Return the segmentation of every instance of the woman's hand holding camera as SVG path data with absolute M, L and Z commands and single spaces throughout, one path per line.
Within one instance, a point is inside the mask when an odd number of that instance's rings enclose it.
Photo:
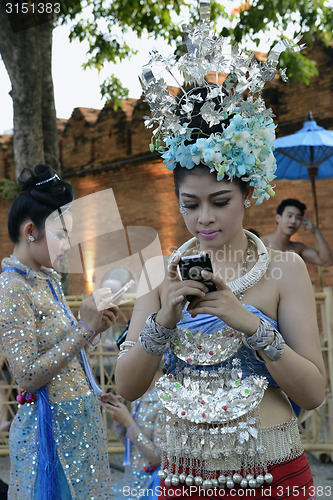
M 202 273 L 203 278 L 212 281 L 216 286 L 217 290 L 209 292 L 203 297 L 197 298 L 191 301 L 187 309 L 190 314 L 194 317 L 198 314 L 210 314 L 218 317 L 232 328 L 248 335 L 252 335 L 258 329 L 260 322 L 259 318 L 247 310 L 239 301 L 231 290 L 221 278 L 208 271 L 204 270 Z
M 200 298 L 204 297 L 208 290 L 206 286 L 203 282 L 191 280 L 180 281 L 177 269 L 180 257 L 177 254 L 172 260 L 169 266 L 165 296 L 161 297 L 162 306 L 156 317 L 157 322 L 164 327 L 172 329 L 180 321 L 183 308 L 186 302 L 186 296 L 191 295 Z
M 81 304 L 80 311 L 80 318 L 90 329 L 95 331 L 98 334 L 104 331 L 114 324 L 116 323 L 119 310 L 118 306 L 111 302 L 112 295 L 110 288 L 102 288 L 84 298 Z

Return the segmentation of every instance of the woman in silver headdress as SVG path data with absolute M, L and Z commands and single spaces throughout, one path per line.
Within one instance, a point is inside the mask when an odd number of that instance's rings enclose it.
M 279 49 L 263 65 L 257 64 L 249 54 L 240 54 L 235 47 L 231 54 L 229 75 L 223 84 L 208 85 L 203 77 L 213 63 L 220 69 L 226 63 L 220 50 L 224 42 L 216 35 L 211 35 L 205 22 L 196 29 L 186 28 L 185 39 L 189 52 L 181 58 L 179 66 L 196 88 L 182 91 L 177 103 L 168 98 L 166 86 L 146 66 L 142 80 L 145 93 L 152 110 L 152 121 L 160 123 L 155 135 L 155 146 L 162 151 L 168 168 L 174 170 L 175 188 L 184 221 L 193 238 L 180 247 L 169 260 L 165 278 L 160 286 L 137 299 L 128 335 L 116 367 L 116 381 L 119 392 L 127 399 L 134 400 L 146 391 L 163 356 L 169 372 L 156 383 L 163 408 L 160 421 L 163 428 L 161 482 L 160 498 L 244 498 L 298 498 L 307 500 L 315 496 L 312 477 L 300 439 L 297 422 L 288 398 L 309 411 L 322 403 L 325 389 L 325 374 L 321 352 L 312 286 L 304 263 L 297 255 L 267 249 L 259 238 L 242 228 L 242 219 L 253 198 L 259 203 L 274 193 L 271 184 L 276 166 L 273 153 L 274 129 L 270 110 L 266 109 L 263 100 L 253 96 L 275 72 Z M 153 261 L 147 264 L 146 272 L 155 277 L 161 271 Z M 201 259 L 202 253 L 210 255 L 213 272 L 206 270 L 207 258 Z M 249 91 L 246 101 L 241 94 L 244 89 Z M 187 257 L 196 254 L 194 263 Z M 164 63 L 170 72 L 170 60 Z

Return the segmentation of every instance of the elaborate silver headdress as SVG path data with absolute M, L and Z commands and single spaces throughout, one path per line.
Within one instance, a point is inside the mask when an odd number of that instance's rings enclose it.
M 270 184 L 275 177 L 276 163 L 273 151 L 275 132 L 271 109 L 266 109 L 261 93 L 266 82 L 271 80 L 275 77 L 278 60 L 281 53 L 288 48 L 294 51 L 300 51 L 304 46 L 297 46 L 300 36 L 291 41 L 281 40 L 271 49 L 265 62 L 257 61 L 252 51 L 240 49 L 237 44 L 232 46 L 228 38 L 220 36 L 209 28 L 210 12 L 210 0 L 200 0 L 201 21 L 198 26 L 183 25 L 183 45 L 186 52 L 177 60 L 174 55 L 165 57 L 154 49 L 150 55 L 150 61 L 143 68 L 141 83 L 145 97 L 151 109 L 151 118 L 146 117 L 145 124 L 148 128 L 158 125 L 153 134 L 151 150 L 155 148 L 161 152 L 168 169 L 173 170 L 177 164 L 189 169 L 201 163 L 208 166 L 211 171 L 216 171 L 218 180 L 240 177 L 254 187 L 253 197 L 257 199 L 257 204 L 275 194 Z M 179 96 L 175 98 L 169 93 L 165 79 L 154 76 L 154 65 L 161 67 L 172 75 L 180 89 Z M 218 132 L 203 134 L 200 129 L 191 127 L 191 122 L 194 116 L 200 116 L 206 127 L 220 126 Z M 184 85 L 180 84 L 175 76 L 175 69 L 184 75 Z M 185 90 L 188 85 L 203 88 L 203 95 L 194 90 Z M 215 75 L 215 83 L 207 82 L 208 73 Z M 223 83 L 220 83 L 220 75 L 227 75 Z M 281 70 L 281 77 L 286 81 L 285 70 Z M 161 146 L 163 140 L 165 145 Z

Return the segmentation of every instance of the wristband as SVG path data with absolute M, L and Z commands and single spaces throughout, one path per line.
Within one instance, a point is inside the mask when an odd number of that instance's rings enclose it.
M 95 342 L 97 343 L 93 343 L 90 339 L 88 342 L 90 345 L 90 346 L 95 347 L 97 346 L 101 339 L 101 333 L 97 334 L 99 335 L 99 337 L 97 341 Z
M 86 328 L 86 329 L 92 333 L 94 336 L 96 333 L 96 332 L 88 327 L 88 326 L 84 321 L 80 320 L 79 319 L 78 323 L 82 323 Z
M 278 359 L 282 354 L 284 351 L 285 346 L 285 342 L 280 332 L 277 331 L 276 335 L 275 333 L 275 338 L 272 343 L 264 348 L 263 351 L 270 359 L 274 361 Z
M 145 326 L 141 332 L 139 337 L 139 341 L 144 350 L 149 353 L 155 355 L 161 355 L 165 353 L 169 348 L 171 335 L 175 333 L 176 329 L 169 329 L 158 324 L 155 319 L 157 313 L 153 313 L 147 318 Z
M 268 357 L 272 360 L 276 360 L 282 355 L 285 346 L 285 342 L 280 332 L 274 328 L 268 320 L 260 318 L 260 324 L 257 330 L 253 335 L 249 337 L 245 336 L 243 339 L 243 343 L 249 348 L 255 350 L 263 350 Z M 273 342 L 270 344 L 268 343 L 274 338 Z

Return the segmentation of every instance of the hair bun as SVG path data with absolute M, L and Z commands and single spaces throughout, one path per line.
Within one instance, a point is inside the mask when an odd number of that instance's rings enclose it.
M 69 184 L 61 179 L 55 170 L 48 166 L 43 164 L 39 164 L 35 166 L 34 170 L 27 168 L 23 169 L 18 179 L 18 184 L 22 185 L 22 192 L 29 192 L 30 195 L 40 203 L 55 209 L 73 200 L 73 189 Z
M 18 178 L 18 184 L 22 186 L 22 190 L 28 191 L 45 183 L 50 179 L 54 177 L 54 180 L 59 180 L 59 176 L 55 177 L 56 172 L 50 167 L 46 165 L 42 164 L 38 164 L 33 170 L 29 168 L 24 168 Z

